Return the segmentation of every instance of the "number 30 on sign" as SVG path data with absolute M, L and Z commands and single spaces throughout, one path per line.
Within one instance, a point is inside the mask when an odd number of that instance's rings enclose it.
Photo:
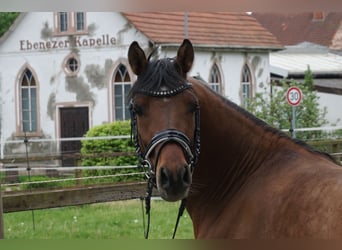
M 292 106 L 297 106 L 301 103 L 302 99 L 302 93 L 300 89 L 301 88 L 295 87 L 290 87 L 287 91 L 286 96 L 287 102 Z

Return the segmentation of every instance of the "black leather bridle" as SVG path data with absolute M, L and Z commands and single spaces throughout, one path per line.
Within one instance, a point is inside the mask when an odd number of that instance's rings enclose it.
M 148 216 L 148 222 L 147 229 L 145 232 L 145 238 L 148 238 L 150 219 L 150 201 L 152 194 L 153 187 L 156 187 L 156 178 L 155 174 L 156 168 L 152 163 L 150 159 L 151 154 L 159 145 L 158 151 L 156 152 L 156 157 L 155 166 L 157 163 L 160 152 L 164 145 L 171 142 L 179 144 L 182 148 L 185 154 L 185 155 L 192 174 L 193 173 L 194 167 L 198 159 L 200 152 L 200 110 L 198 100 L 194 114 L 195 118 L 195 126 L 193 140 L 192 142 L 182 131 L 174 129 L 167 129 L 160 132 L 153 136 L 153 137 L 147 146 L 146 146 L 143 151 L 139 141 L 139 132 L 137 124 L 137 114 L 134 108 L 134 99 L 132 98 L 130 103 L 131 121 L 131 134 L 134 141 L 139 161 L 139 166 L 144 169 L 148 184 L 145 200 L 146 213 Z M 169 97 L 177 95 L 187 89 L 192 89 L 192 85 L 187 83 L 176 89 L 164 91 L 140 91 L 139 93 L 149 96 L 158 97 Z M 183 199 L 181 203 L 173 236 L 174 239 L 177 228 L 179 219 L 185 208 L 186 199 Z
M 148 179 L 155 177 L 155 165 L 153 167 L 150 159 L 150 155 L 158 145 L 160 145 L 159 150 L 166 144 L 170 142 L 174 142 L 179 144 L 184 151 L 187 158 L 188 164 L 192 170 L 198 159 L 200 152 L 200 110 L 198 102 L 194 113 L 195 117 L 195 128 L 194 132 L 193 141 L 191 142 L 189 138 L 182 132 L 178 130 L 174 129 L 167 129 L 160 132 L 155 135 L 154 136 L 146 147 L 142 151 L 141 145 L 139 141 L 139 131 L 137 125 L 137 114 L 134 108 L 134 103 L 133 98 L 130 103 L 131 123 L 131 128 L 132 138 L 134 141 L 139 161 L 139 166 L 146 170 L 145 172 Z M 148 96 L 161 97 L 167 97 L 174 96 L 187 89 L 193 88 L 189 83 L 186 88 L 168 91 L 140 92 Z M 157 157 L 160 152 L 156 152 Z
M 192 153 L 190 141 L 188 137 L 183 133 L 177 130 L 173 129 L 167 129 L 156 134 L 151 140 L 149 144 L 146 148 L 145 152 L 143 156 L 143 160 L 142 164 L 148 165 L 149 174 L 147 171 L 147 177 L 149 178 L 155 175 L 156 168 L 152 166 L 150 159 L 150 154 L 156 149 L 159 144 L 160 146 L 157 153 L 157 159 L 159 158 L 159 154 L 164 145 L 170 142 L 174 142 L 180 145 L 184 152 L 187 157 L 187 162 L 191 169 L 195 161 L 194 153 Z

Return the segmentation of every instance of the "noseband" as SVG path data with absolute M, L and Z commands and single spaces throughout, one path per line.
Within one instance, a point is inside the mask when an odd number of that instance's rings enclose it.
M 160 152 L 164 145 L 165 145 L 170 142 L 175 142 L 179 144 L 182 148 L 184 152 L 187 157 L 187 162 L 191 170 L 192 170 L 193 164 L 195 163 L 195 159 L 194 155 L 191 150 L 191 146 L 189 138 L 183 133 L 177 130 L 173 129 L 168 129 L 163 131 L 156 134 L 151 140 L 151 141 L 147 147 L 145 152 L 147 152 L 143 154 L 143 163 L 148 167 L 150 174 L 147 175 L 148 178 L 155 176 L 155 167 L 153 167 L 151 162 L 150 159 L 150 155 L 157 146 L 160 145 L 159 150 L 158 149 L 156 156 L 157 154 L 156 160 L 158 160 Z

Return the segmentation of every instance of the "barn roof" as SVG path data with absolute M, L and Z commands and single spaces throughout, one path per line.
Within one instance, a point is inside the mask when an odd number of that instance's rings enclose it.
M 266 49 L 273 50 L 278 50 L 283 48 L 281 43 L 267 30 L 258 23 L 255 18 L 245 13 L 213 12 L 187 12 L 188 28 L 188 37 L 196 47 L 202 47 L 244 48 Z M 185 12 L 126 12 L 122 14 L 140 31 L 144 34 L 152 41 L 159 44 L 178 44 L 184 39 L 184 30 Z

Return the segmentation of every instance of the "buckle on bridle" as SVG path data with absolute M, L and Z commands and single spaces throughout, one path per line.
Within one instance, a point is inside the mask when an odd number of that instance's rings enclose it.
M 153 167 L 152 169 L 152 164 L 149 159 L 145 159 L 141 161 L 140 166 L 143 170 L 145 175 L 148 180 L 155 177 L 155 173 Z

